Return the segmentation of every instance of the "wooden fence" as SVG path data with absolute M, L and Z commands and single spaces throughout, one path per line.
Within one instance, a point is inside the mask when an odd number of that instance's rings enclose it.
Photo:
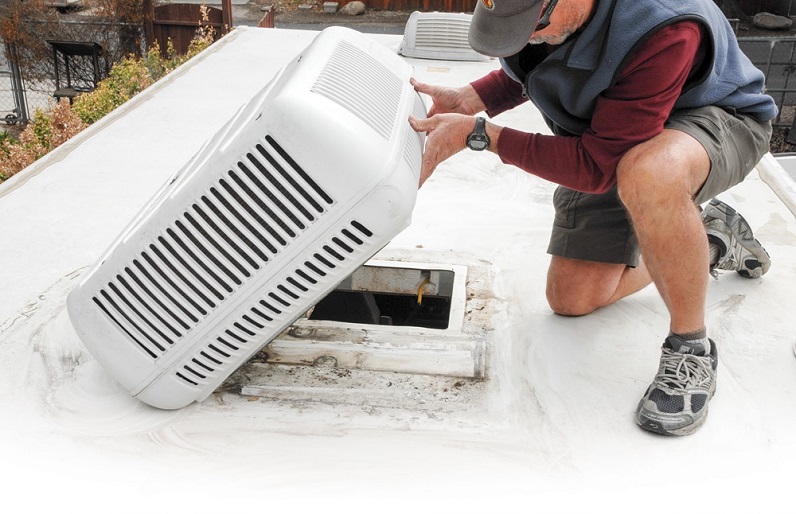
M 371 9 L 378 10 L 411 11 L 417 10 L 427 12 L 435 11 L 446 12 L 472 12 L 478 0 L 365 0 L 366 5 Z M 354 0 L 337 0 L 341 7 L 349 2 Z
M 170 40 L 177 54 L 183 54 L 187 52 L 190 42 L 194 37 L 201 21 L 201 6 L 196 4 L 178 3 L 168 4 L 152 7 L 152 0 L 144 0 L 144 11 L 146 16 L 145 27 L 147 46 L 151 45 L 157 40 L 162 53 L 166 51 L 168 41 Z M 207 7 L 207 22 L 203 25 L 211 25 L 215 30 L 216 40 L 232 29 L 232 13 L 231 0 L 222 0 L 221 9 L 214 7 Z

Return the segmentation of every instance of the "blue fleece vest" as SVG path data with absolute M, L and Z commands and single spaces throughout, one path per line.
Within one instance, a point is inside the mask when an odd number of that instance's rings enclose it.
M 513 79 L 523 83 L 529 97 L 544 115 L 556 133 L 582 134 L 589 126 L 597 97 L 613 84 L 628 58 L 634 50 L 663 27 L 684 20 L 695 20 L 704 26 L 711 42 L 701 74 L 691 79 L 674 105 L 674 109 L 714 105 L 733 109 L 762 121 L 772 120 L 778 112 L 772 97 L 763 93 L 765 77 L 740 50 L 729 23 L 712 0 L 600 0 L 593 16 L 582 32 L 565 42 L 548 55 L 539 45 L 528 45 L 518 54 L 501 60 L 502 67 Z

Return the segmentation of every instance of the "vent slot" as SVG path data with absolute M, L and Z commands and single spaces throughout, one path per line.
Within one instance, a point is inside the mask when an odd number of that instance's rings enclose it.
M 368 229 L 360 223 L 355 220 L 351 222 L 351 225 L 368 238 L 373 236 L 373 233 Z
M 343 229 L 342 232 L 343 235 L 353 242 L 358 245 L 362 245 L 363 241 L 359 238 L 346 229 Z
M 295 318 L 295 309 L 291 309 L 309 295 L 330 284 L 322 279 L 328 275 L 308 259 L 302 268 L 298 268 L 280 284 L 257 301 L 255 305 L 245 309 L 242 315 L 221 331 L 220 335 L 214 336 L 214 341 L 195 356 L 191 357 L 175 375 L 185 382 L 193 386 L 198 386 L 203 378 L 212 379 L 215 372 L 227 362 L 235 352 L 239 352 L 251 342 L 263 343 L 262 334 L 282 326 L 287 318 Z M 366 240 L 372 233 L 360 223 L 353 221 L 350 226 L 364 237 L 351 239 L 357 247 L 349 246 L 352 255 L 365 247 Z M 349 228 L 344 228 L 338 235 L 331 238 L 331 242 L 341 241 L 347 231 L 351 235 Z M 327 244 L 324 248 L 332 248 Z
M 204 351 L 201 351 L 200 354 L 203 357 L 209 360 L 218 366 L 222 365 L 223 363 L 217 359 L 209 355 Z
M 191 361 L 200 367 L 208 372 L 212 372 L 216 370 L 196 358 L 192 358 Z
M 305 266 L 321 277 L 325 277 L 326 273 L 312 263 L 308 261 L 305 261 Z
M 309 290 L 308 289 L 299 283 L 295 278 L 289 277 L 286 280 L 292 285 L 297 288 L 303 292 L 307 292 Z M 303 273 L 299 270 L 296 270 L 296 274 Z
M 182 379 L 184 381 L 189 384 L 193 386 L 197 386 L 200 384 L 188 378 L 180 372 L 177 372 L 176 374 L 178 378 Z
M 315 253 L 314 256 L 316 260 L 323 264 L 326 268 L 330 269 L 334 269 L 336 266 L 329 261 L 319 253 Z
M 268 322 L 274 321 L 273 320 L 273 318 L 266 314 L 261 311 L 255 307 L 254 307 L 250 309 L 252 313 Z M 251 323 L 255 324 L 254 322 Z
M 242 315 L 242 319 L 249 324 L 254 326 L 258 329 L 263 329 L 266 327 L 265 326 L 251 318 L 251 317 L 247 315 Z M 269 318 L 268 321 L 272 321 Z
M 197 377 L 201 379 L 206 379 L 207 377 L 187 365 L 184 365 L 183 368 L 188 371 L 196 377 Z
M 240 348 L 230 343 L 220 336 L 218 339 L 217 337 L 217 341 L 221 343 L 230 349 L 234 351 L 240 350 L 238 349 Z
M 213 344 L 209 344 L 211 345 L 208 345 L 208 348 L 212 350 L 217 354 L 221 356 L 226 359 L 228 359 L 231 355 L 228 353 L 220 349 Z
M 345 41 L 340 41 L 329 60 L 312 87 L 311 91 L 322 95 L 343 107 L 359 118 L 385 139 L 390 139 L 397 114 L 403 86 L 399 78 L 375 58 Z

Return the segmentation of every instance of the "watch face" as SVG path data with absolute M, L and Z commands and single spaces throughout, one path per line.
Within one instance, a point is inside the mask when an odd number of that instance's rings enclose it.
M 473 150 L 481 151 L 487 148 L 489 143 L 484 139 L 476 137 L 471 137 L 468 141 L 468 147 Z

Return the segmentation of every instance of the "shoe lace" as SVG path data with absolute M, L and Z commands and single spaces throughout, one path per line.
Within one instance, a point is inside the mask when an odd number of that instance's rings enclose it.
M 662 354 L 659 370 L 655 381 L 676 391 L 684 391 L 690 387 L 708 386 L 712 378 L 712 373 L 710 357 L 679 353 L 664 347 Z

